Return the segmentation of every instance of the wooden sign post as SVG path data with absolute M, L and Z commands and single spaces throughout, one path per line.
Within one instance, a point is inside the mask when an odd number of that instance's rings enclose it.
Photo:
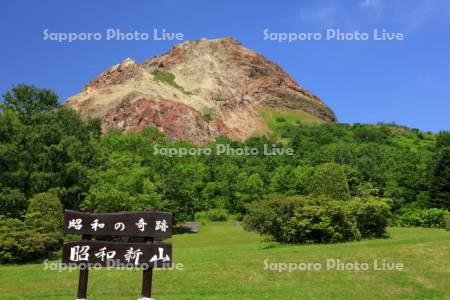
M 149 268 L 147 268 L 143 270 L 142 289 L 141 291 L 142 299 L 151 299 L 152 278 L 153 276 L 153 268 L 147 267 Z M 145 238 L 146 243 L 152 243 L 154 239 L 152 238 Z
M 66 210 L 64 217 L 64 233 L 82 235 L 82 240 L 66 242 L 63 248 L 62 262 L 67 264 L 79 266 L 80 270 L 77 299 L 87 299 L 87 292 L 89 268 L 94 266 L 99 267 L 131 267 L 143 269 L 142 299 L 151 299 L 152 274 L 153 268 L 163 268 L 170 267 L 172 262 L 172 244 L 158 243 L 153 243 L 154 238 L 166 238 L 171 236 L 172 230 L 172 214 L 167 212 L 158 212 L 154 211 L 94 214 L 94 213 Z M 144 242 L 115 242 L 91 240 L 94 235 L 111 236 L 144 237 Z

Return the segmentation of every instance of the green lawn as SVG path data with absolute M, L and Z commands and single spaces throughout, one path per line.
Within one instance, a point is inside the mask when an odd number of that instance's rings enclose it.
M 450 299 L 450 232 L 438 229 L 390 228 L 391 239 L 327 245 L 304 245 L 294 246 L 273 244 L 265 242 L 256 234 L 244 232 L 241 227 L 232 223 L 210 223 L 201 227 L 200 233 L 178 235 L 173 238 L 174 256 L 175 263 L 184 263 L 184 270 L 159 270 L 154 272 L 154 296 L 157 300 L 162 299 L 376 299 Z M 78 272 L 43 271 L 43 264 L 0 266 L 0 299 L 75 299 Z M 141 283 L 141 272 L 135 271 L 102 270 L 90 272 L 89 285 L 89 299 L 138 299 Z M 345 271 L 325 270 L 325 261 L 330 258 L 350 262 L 355 261 L 372 263 L 376 258 L 405 264 L 405 271 Z M 264 263 L 266 259 L 270 262 L 314 262 L 323 264 L 323 271 L 307 271 L 281 272 L 264 270 Z

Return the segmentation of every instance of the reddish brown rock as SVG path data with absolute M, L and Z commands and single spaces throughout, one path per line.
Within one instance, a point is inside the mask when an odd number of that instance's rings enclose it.
M 221 135 L 229 135 L 232 133 L 226 127 L 221 120 L 217 119 L 206 122 L 203 118 L 200 112 L 188 106 L 178 102 L 169 100 L 164 100 L 156 102 L 148 99 L 140 99 L 131 103 L 127 100 L 123 101 L 120 105 L 106 114 L 103 120 L 103 129 L 105 130 L 110 127 L 116 127 L 121 129 L 126 132 L 134 132 L 139 131 L 148 126 L 154 126 L 167 136 L 173 139 L 178 140 L 185 139 L 200 144 L 205 144 L 212 139 Z

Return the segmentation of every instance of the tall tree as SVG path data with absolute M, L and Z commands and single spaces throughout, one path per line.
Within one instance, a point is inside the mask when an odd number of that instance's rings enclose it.
M 22 116 L 30 116 L 34 113 L 49 111 L 58 107 L 59 107 L 58 96 L 51 90 L 38 88 L 32 85 L 23 84 L 19 84 L 3 95 L 4 101 L 1 105 L 0 109 L 5 110 L 10 110 L 18 113 Z
M 429 206 L 433 207 L 442 208 L 450 210 L 450 132 L 446 131 L 439 133 L 437 138 L 436 147 L 436 151 L 435 155 L 436 157 L 432 171 L 430 182 L 430 195 Z
M 311 191 L 313 195 L 325 195 L 330 197 L 336 200 L 346 200 L 350 198 L 350 195 L 347 178 L 343 168 L 341 165 L 334 163 L 326 163 L 317 167 L 312 180 Z

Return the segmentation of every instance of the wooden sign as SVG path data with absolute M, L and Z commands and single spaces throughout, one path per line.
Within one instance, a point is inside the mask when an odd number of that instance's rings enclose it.
M 170 237 L 172 233 L 172 212 L 157 212 L 153 210 L 146 212 L 96 213 L 66 210 L 64 216 L 64 227 L 63 232 L 69 234 L 81 234 L 83 240 L 64 243 L 62 261 L 67 264 L 74 264 L 80 266 L 80 273 L 78 287 L 77 299 L 86 299 L 89 270 L 89 266 L 114 267 L 137 267 L 143 269 L 142 294 L 143 299 L 151 299 L 152 273 L 153 268 L 171 267 L 172 261 L 172 244 L 153 243 L 154 238 L 163 238 Z M 143 237 L 145 242 L 139 243 L 96 241 L 90 240 L 93 235 L 113 236 Z
M 75 241 L 65 243 L 63 249 L 63 263 L 90 266 L 117 267 L 137 267 L 145 269 L 149 267 L 157 268 L 170 267 L 172 260 L 172 248 L 171 244 L 155 243 L 125 243 L 102 241 L 87 241 Z
M 116 236 L 154 237 L 159 238 L 163 238 L 170 237 L 172 232 L 172 213 L 164 212 L 155 212 L 151 211 L 147 212 L 106 213 L 98 214 L 66 210 L 64 217 L 64 233 L 73 234 L 86 234 L 93 235 Z

